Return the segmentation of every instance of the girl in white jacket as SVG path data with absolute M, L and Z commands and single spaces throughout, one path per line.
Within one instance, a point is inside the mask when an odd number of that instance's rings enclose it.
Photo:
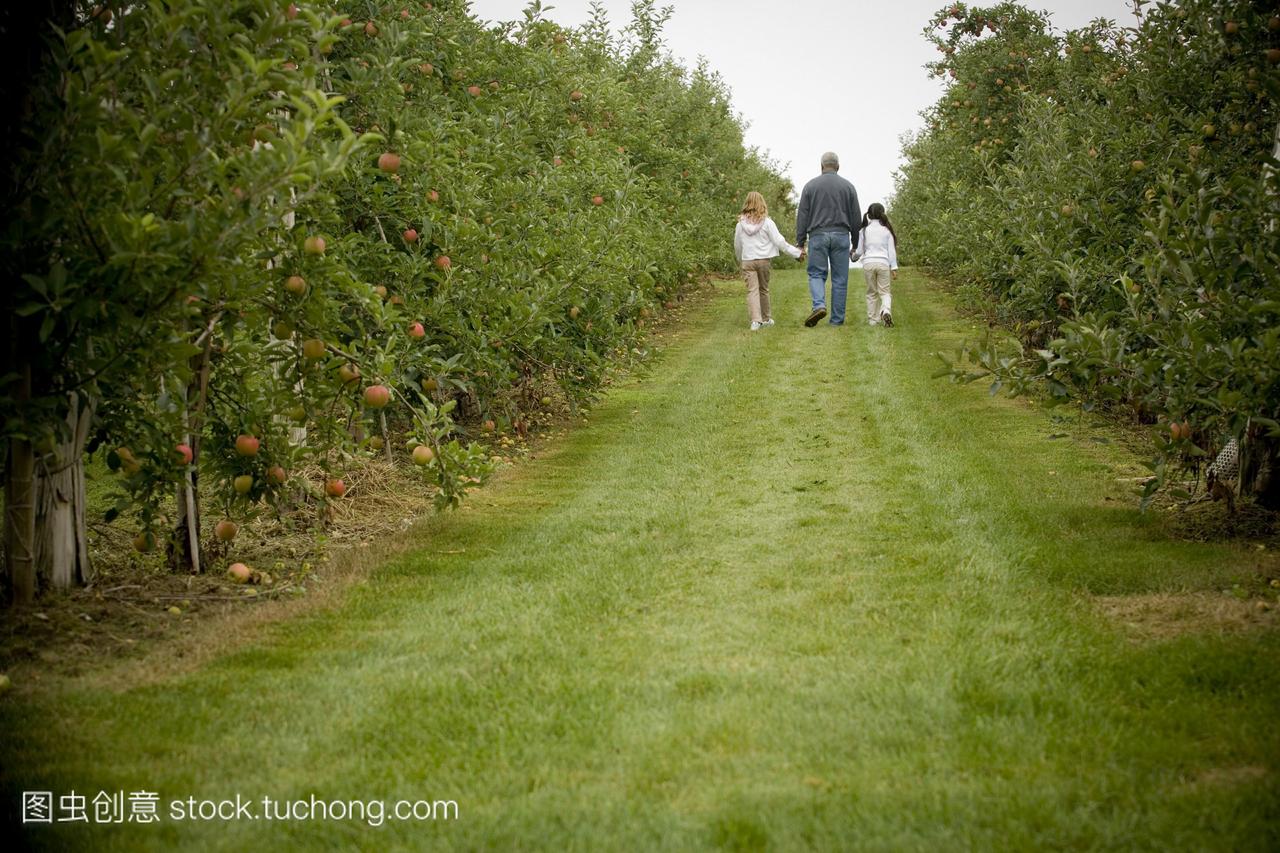
M 735 231 L 734 239 L 735 257 L 740 263 L 746 283 L 748 307 L 751 331 L 775 324 L 771 314 L 768 288 L 771 269 L 771 260 L 781 249 L 797 259 L 802 255 L 801 249 L 787 242 L 769 216 L 764 198 L 759 192 L 751 191 L 746 197 Z
M 897 278 L 898 263 L 896 252 L 896 235 L 882 204 L 877 202 L 870 205 L 862 221 L 857 244 L 851 254 L 854 259 L 861 257 L 867 287 L 866 294 L 868 323 L 873 326 L 881 324 L 887 327 L 892 327 L 890 281 Z

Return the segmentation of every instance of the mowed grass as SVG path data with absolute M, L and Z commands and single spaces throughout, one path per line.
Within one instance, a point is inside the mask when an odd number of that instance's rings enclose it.
M 1048 436 L 1062 429 L 1036 408 L 930 378 L 935 350 L 951 346 L 963 330 L 923 277 L 907 271 L 895 285 L 897 328 L 866 328 L 856 284 L 847 327 L 801 328 L 808 306 L 802 272 L 775 275 L 776 327 L 751 334 L 736 282 L 695 315 L 648 375 L 615 388 L 582 428 L 476 496 L 464 510 L 422 524 L 419 548 L 379 568 L 335 609 L 277 626 L 265 640 L 162 683 L 111 690 L 79 686 L 33 700 L 0 702 L 3 777 L 10 805 L 21 789 L 158 791 L 162 804 L 177 798 L 456 800 L 457 821 L 170 822 L 149 826 L 28 828 L 26 843 L 57 849 L 693 849 L 1274 849 L 1279 843 L 1280 645 L 1274 633 L 1198 634 L 1139 644 L 1090 604 L 1090 595 L 1222 587 L 1251 569 L 1244 548 L 1170 542 L 1117 479 L 1141 472 L 1117 446 Z

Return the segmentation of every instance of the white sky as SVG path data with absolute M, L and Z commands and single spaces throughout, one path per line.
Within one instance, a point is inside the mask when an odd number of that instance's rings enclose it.
M 947 4 L 946 0 L 659 0 L 658 5 L 675 7 L 664 33 L 669 51 L 690 67 L 703 55 L 731 88 L 733 107 L 747 120 L 747 143 L 767 150 L 789 175 L 798 189 L 818 172 L 821 152 L 834 149 L 841 158 L 841 174 L 855 183 L 863 207 L 892 193 L 892 174 L 899 164 L 900 135 L 921 126 L 919 113 L 938 99 L 942 82 L 929 79 L 923 66 L 938 55 L 921 33 L 932 14 Z M 1025 5 L 1051 12 L 1053 23 L 1059 30 L 1077 28 L 1100 16 L 1130 26 L 1134 21 L 1128 0 L 1026 0 Z M 586 22 L 590 0 L 543 0 L 544 17 L 571 28 Z M 471 8 L 479 18 L 495 22 L 521 19 L 527 0 L 472 0 Z M 630 0 L 602 0 L 615 32 L 630 22 Z

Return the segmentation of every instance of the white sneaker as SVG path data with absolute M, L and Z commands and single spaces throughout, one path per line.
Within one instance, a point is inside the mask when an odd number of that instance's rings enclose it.
M 771 327 L 775 325 L 775 321 L 772 319 L 768 319 L 761 322 L 763 326 Z
M 878 321 L 875 319 L 869 319 L 868 321 L 868 325 L 871 326 L 875 326 L 879 325 Z
M 759 330 L 763 324 L 757 321 L 753 321 L 750 325 L 750 330 L 755 331 Z

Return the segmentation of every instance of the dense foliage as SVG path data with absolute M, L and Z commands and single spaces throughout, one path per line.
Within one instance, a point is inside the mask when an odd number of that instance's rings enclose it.
M 169 547 L 174 567 L 201 566 L 201 499 L 228 520 L 338 499 L 345 467 L 378 449 L 402 459 L 401 437 L 444 504 L 455 503 L 487 473 L 486 457 L 470 439 L 482 430 L 519 429 L 548 396 L 577 400 L 597 389 L 610 365 L 698 273 L 732 263 L 726 235 L 742 194 L 756 188 L 784 212 L 791 187 L 766 160 L 747 148 L 723 83 L 704 67 L 686 71 L 663 53 L 663 12 L 638 0 L 630 27 L 615 35 L 600 12 L 579 31 L 545 21 L 536 2 L 519 22 L 487 28 L 458 0 L 398 4 L 208 0 L 78 7 L 72 27 L 55 31 L 23 113 L 3 234 L 4 307 L 11 344 L 0 392 L 6 463 L 6 556 L 15 593 L 29 598 L 37 576 L 84 576 L 83 509 L 60 513 L 54 478 L 80 471 L 66 486 L 83 497 L 83 455 L 100 447 L 123 484 L 119 511 L 141 519 L 137 548 Z
M 1176 469 L 1196 468 L 1234 436 L 1246 454 L 1240 489 L 1277 501 L 1276 453 L 1280 416 L 1280 245 L 1276 145 L 1280 92 L 1280 9 L 1274 3 L 1186 0 L 1138 4 L 1139 21 L 1130 28 L 1102 20 L 1063 35 L 1052 30 L 1046 16 L 1011 2 L 985 8 L 954 4 L 938 12 L 925 32 L 941 53 L 929 70 L 949 82 L 945 94 L 927 114 L 927 128 L 908 143 L 894 210 L 910 258 L 948 276 L 974 304 L 994 305 L 995 319 L 1015 334 L 995 334 L 962 350 L 949 372 L 964 380 L 985 377 L 1017 394 L 1035 383 L 1055 400 L 1078 399 L 1086 405 L 1128 410 L 1142 423 L 1161 423 L 1148 498 Z

